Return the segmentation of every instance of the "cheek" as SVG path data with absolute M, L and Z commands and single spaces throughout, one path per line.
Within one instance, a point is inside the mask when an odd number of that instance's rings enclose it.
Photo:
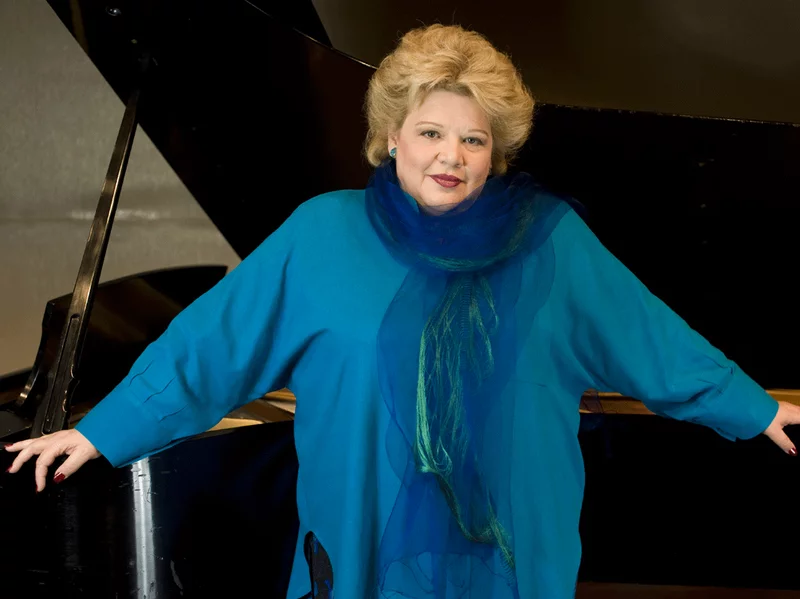
M 398 176 L 401 176 L 406 184 L 416 186 L 423 185 L 426 178 L 425 175 L 430 170 L 428 162 L 425 162 L 424 158 L 418 155 L 406 154 L 402 161 L 398 161 L 397 168 Z
M 416 167 L 423 161 L 423 156 L 424 152 L 422 148 L 419 147 L 419 144 L 415 144 L 412 140 L 412 142 L 406 142 L 402 144 L 402 148 L 398 148 L 398 154 L 402 149 L 404 163 L 409 166 Z
M 470 193 L 485 184 L 490 173 L 491 162 L 482 164 L 478 167 L 474 168 L 471 175 L 469 184 L 467 189 L 467 193 Z
M 485 166 L 485 172 L 490 172 L 492 167 L 492 157 L 493 153 L 490 145 L 484 159 L 485 161 L 484 168 Z
M 476 177 L 484 181 L 486 180 L 490 173 L 492 164 L 491 157 L 487 158 L 483 158 L 479 163 L 475 165 L 474 173 Z

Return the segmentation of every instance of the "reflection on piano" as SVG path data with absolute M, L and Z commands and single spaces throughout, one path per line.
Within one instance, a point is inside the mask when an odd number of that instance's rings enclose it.
M 146 52 L 152 61 L 138 110 L 141 125 L 237 253 L 244 258 L 303 201 L 323 191 L 364 186 L 370 170 L 359 154 L 366 127 L 360 108 L 372 68 L 332 49 L 310 3 L 295 3 L 275 18 L 266 13 L 264 2 L 193 0 L 119 2 L 117 12 L 96 0 L 48 0 L 123 102 L 134 91 L 134 63 Z M 763 385 L 773 389 L 798 389 L 796 338 L 800 331 L 792 296 L 772 293 L 775 283 L 794 271 L 794 225 L 799 222 L 800 128 L 794 125 L 707 119 L 544 105 L 539 108 L 533 136 L 517 164 L 556 190 L 580 198 L 596 233 L 649 287 Z M 4 541 L 0 557 L 0 590 L 3 597 L 284 597 L 297 531 L 294 487 L 297 471 L 287 390 L 251 404 L 213 430 L 116 471 L 99 459 L 62 485 L 35 496 L 31 467 L 0 484 Z M 763 438 L 733 444 L 699 426 L 652 417 L 633 399 L 586 395 L 580 437 L 586 464 L 587 483 L 581 526 L 584 548 L 578 597 L 688 597 L 686 587 L 726 587 L 756 598 L 762 588 L 786 591 L 764 597 L 799 596 L 800 582 L 793 543 L 800 530 L 795 518 L 777 518 L 800 491 L 799 467 Z M 222 277 L 223 267 L 195 267 L 148 273 L 97 286 L 84 343 L 79 385 L 72 397 L 73 424 L 125 374 L 139 352 L 164 330 L 173 316 Z M 0 376 L 0 429 L 4 441 L 27 435 L 37 410 L 37 390 L 46 385 L 70 296 L 46 304 L 40 352 L 31 371 Z M 797 401 L 798 392 L 772 392 L 782 399 Z M 733 590 L 714 596 L 739 597 Z

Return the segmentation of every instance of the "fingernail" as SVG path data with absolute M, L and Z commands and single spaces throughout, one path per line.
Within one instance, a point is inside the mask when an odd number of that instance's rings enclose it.
M 797 451 L 796 448 L 793 447 L 789 449 L 789 453 L 793 456 L 795 456 L 797 455 Z
M 63 473 L 59 473 L 57 474 L 56 474 L 53 480 L 55 484 L 59 484 L 60 483 L 65 479 L 65 475 Z
M 4 449 L 9 447 L 15 444 L 13 443 L 3 443 L 3 447 Z
M 9 466 L 5 471 L 6 473 L 10 473 L 11 470 L 13 466 Z

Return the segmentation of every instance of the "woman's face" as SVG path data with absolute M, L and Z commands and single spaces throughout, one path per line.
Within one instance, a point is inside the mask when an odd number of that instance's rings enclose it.
M 408 114 L 400 130 L 390 133 L 388 149 L 396 148 L 396 170 L 402 188 L 415 199 L 425 212 L 438 213 L 450 209 L 462 201 L 473 191 L 485 183 L 491 169 L 492 139 L 488 119 L 474 99 L 448 91 L 436 91 L 431 93 L 419 107 Z

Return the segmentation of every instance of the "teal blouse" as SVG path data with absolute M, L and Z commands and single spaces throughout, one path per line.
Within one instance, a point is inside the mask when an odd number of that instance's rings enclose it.
M 375 577 L 375 556 L 400 484 L 388 461 L 384 442 L 389 416 L 379 391 L 376 363 L 376 337 L 382 317 L 408 271 L 386 251 L 366 217 L 363 190 L 345 190 L 321 195 L 301 205 L 288 220 L 213 288 L 177 316 L 163 335 L 143 352 L 123 381 L 77 424 L 79 429 L 114 466 L 127 464 L 212 427 L 229 412 L 273 390 L 289 387 L 297 397 L 295 435 L 299 466 L 297 493 L 300 528 L 288 598 L 297 599 L 309 591 L 308 569 L 301 549 L 304 536 L 312 530 L 330 555 L 337 597 L 369 597 Z M 530 389 L 530 402 L 516 408 L 510 501 L 516 530 L 513 542 L 520 597 L 573 598 L 580 557 L 579 519 L 584 485 L 583 463 L 578 438 L 580 396 L 588 388 L 615 391 L 641 399 L 648 408 L 661 416 L 703 424 L 731 440 L 752 438 L 765 430 L 777 412 L 777 402 L 736 365 L 691 328 L 655 296 L 600 243 L 577 214 L 569 210 L 546 240 L 555 258 L 555 275 L 548 298 L 538 313 L 521 351 L 516 373 L 517 384 Z M 521 298 L 533 297 L 537 278 L 526 263 Z

